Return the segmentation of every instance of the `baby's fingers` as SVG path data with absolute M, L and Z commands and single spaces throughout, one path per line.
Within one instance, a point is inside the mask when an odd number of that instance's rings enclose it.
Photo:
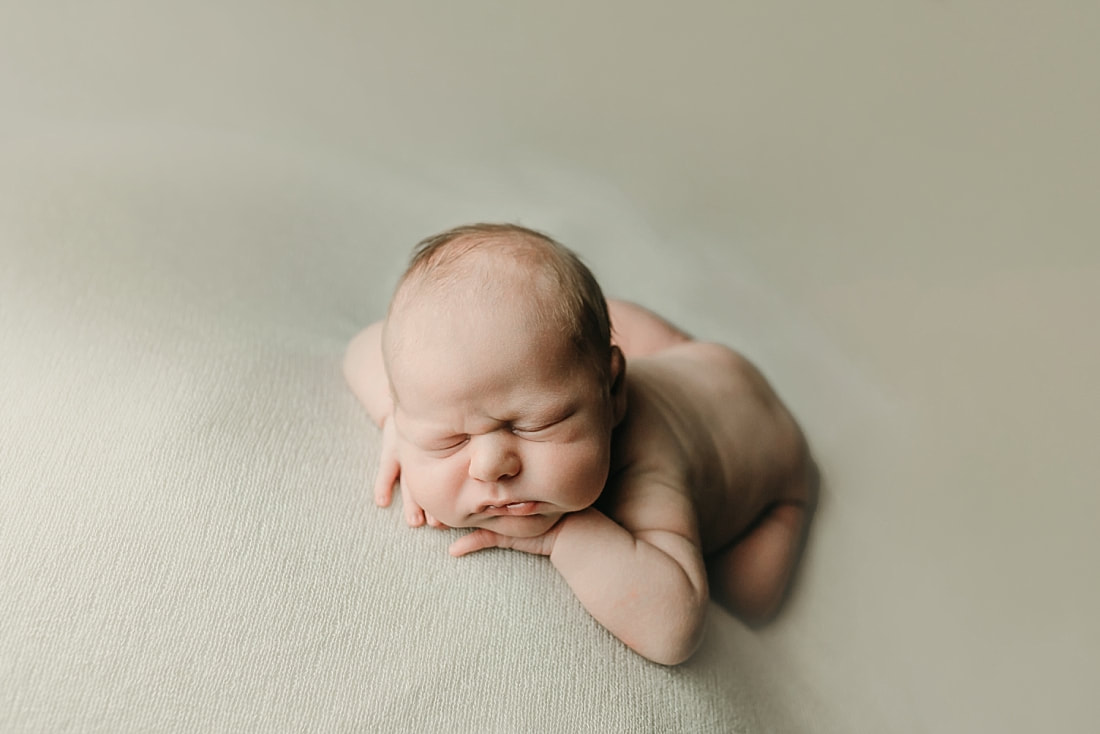
M 547 556 L 552 554 L 557 533 L 557 529 L 553 528 L 542 535 L 530 537 L 514 537 L 499 534 L 484 528 L 480 528 L 454 541 L 449 548 L 450 555 L 457 557 L 484 549 L 493 547 L 511 549 L 526 553 Z
M 422 508 L 411 498 L 409 492 L 402 489 L 403 513 L 407 524 L 411 527 L 419 527 L 424 525 L 427 521 L 426 514 Z
M 400 466 L 395 457 L 388 456 L 383 452 L 373 491 L 376 504 L 381 507 L 388 507 L 392 502 L 394 487 L 400 473 Z
M 391 426 L 386 426 L 383 432 L 383 438 L 380 456 L 379 467 L 374 486 L 374 496 L 376 504 L 381 507 L 388 507 L 392 502 L 394 486 L 400 475 L 400 466 L 396 444 Z
M 450 544 L 449 551 L 450 555 L 458 557 L 487 548 L 498 547 L 503 536 L 486 529 L 480 528 L 462 537 Z

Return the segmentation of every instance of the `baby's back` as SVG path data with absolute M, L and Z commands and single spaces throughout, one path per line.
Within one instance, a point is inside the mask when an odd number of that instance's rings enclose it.
M 806 459 L 805 441 L 793 419 L 759 371 L 736 352 L 718 344 L 691 341 L 654 354 L 630 360 L 627 368 L 628 410 L 615 439 L 617 478 L 608 489 L 618 493 L 652 480 L 676 486 L 689 495 L 696 510 L 704 553 L 710 553 L 740 536 L 767 506 L 789 498 L 792 473 L 801 471 Z

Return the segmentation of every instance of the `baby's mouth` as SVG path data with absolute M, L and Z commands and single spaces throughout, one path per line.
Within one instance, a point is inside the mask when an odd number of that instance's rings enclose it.
M 511 503 L 495 505 L 483 505 L 479 513 L 494 516 L 526 516 L 538 514 L 539 507 L 540 503 L 531 501 L 520 501 Z

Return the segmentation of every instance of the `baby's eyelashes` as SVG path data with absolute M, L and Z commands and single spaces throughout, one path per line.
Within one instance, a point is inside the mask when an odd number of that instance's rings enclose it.
M 502 431 L 512 434 L 524 439 L 538 440 L 553 435 L 553 431 L 570 418 L 571 414 L 554 418 L 550 420 L 527 424 L 502 423 L 486 433 Z M 454 435 L 437 438 L 422 437 L 414 442 L 421 450 L 436 456 L 445 457 L 454 454 L 470 442 L 472 434 L 455 434 Z
M 536 436 L 547 433 L 554 428 L 568 420 L 573 414 L 569 414 L 556 418 L 538 423 L 525 425 L 517 425 L 513 424 L 511 427 L 511 432 L 524 436 Z
M 450 451 L 454 451 L 465 445 L 470 440 L 467 434 L 462 436 L 455 436 L 428 444 L 425 448 L 430 451 L 437 453 L 442 453 Z
M 539 434 L 548 430 L 553 425 L 546 425 L 543 426 L 527 428 L 516 426 L 512 426 L 511 431 L 512 433 L 523 436 L 533 436 Z

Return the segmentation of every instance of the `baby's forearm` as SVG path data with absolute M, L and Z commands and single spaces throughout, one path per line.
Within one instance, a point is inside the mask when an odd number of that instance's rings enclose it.
M 697 647 L 705 616 L 707 593 L 705 571 L 697 550 L 687 539 L 667 534 L 660 540 L 664 548 L 637 537 L 597 510 L 590 509 L 563 517 L 550 558 L 552 562 L 593 617 L 627 645 L 643 656 L 658 663 L 671 665 L 685 661 Z

